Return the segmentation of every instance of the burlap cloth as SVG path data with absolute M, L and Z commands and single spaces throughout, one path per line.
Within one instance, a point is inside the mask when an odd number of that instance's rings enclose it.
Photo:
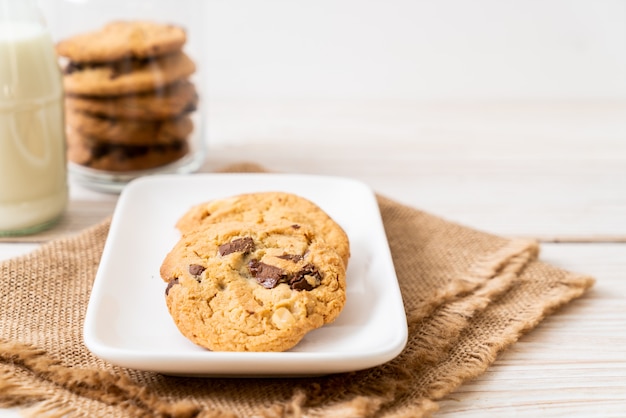
M 500 352 L 558 308 L 583 294 L 594 283 L 592 278 L 571 273 L 538 261 L 538 244 L 532 241 L 508 239 L 467 228 L 380 196 L 378 200 L 404 301 L 409 329 L 409 341 L 403 352 L 394 360 L 372 369 L 314 378 L 250 378 L 246 379 L 173 377 L 116 367 L 94 357 L 82 343 L 82 326 L 92 284 L 109 227 L 109 219 L 75 236 L 51 241 L 30 254 L 1 263 L 0 372 L 0 406 L 24 406 L 26 413 L 34 416 L 99 417 L 148 416 L 153 417 L 417 417 L 430 415 L 437 410 L 436 402 L 466 381 L 483 373 Z M 231 170 L 253 171 L 256 167 L 240 166 Z

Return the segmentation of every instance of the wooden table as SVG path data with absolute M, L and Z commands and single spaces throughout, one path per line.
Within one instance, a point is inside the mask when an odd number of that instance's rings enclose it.
M 210 105 L 209 156 L 203 171 L 213 171 L 234 162 L 253 161 L 276 171 L 347 176 L 367 182 L 380 194 L 471 227 L 504 236 L 531 237 L 541 240 L 542 259 L 560 267 L 594 276 L 598 282 L 588 294 L 551 316 L 504 353 L 486 373 L 441 401 L 440 417 L 562 416 L 591 417 L 626 416 L 626 103 L 618 101 L 585 101 L 581 102 L 535 102 L 436 104 L 388 102 L 282 102 L 270 103 L 224 102 Z M 0 260 L 30 251 L 45 240 L 78 231 L 112 213 L 117 196 L 93 192 L 71 182 L 71 201 L 64 220 L 51 231 L 19 241 L 0 243 Z M 0 416 L 16 416 L 14 410 L 4 410 Z

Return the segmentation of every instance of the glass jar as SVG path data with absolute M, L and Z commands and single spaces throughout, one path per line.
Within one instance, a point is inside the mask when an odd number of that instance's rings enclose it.
M 66 167 L 63 104 L 63 91 L 60 72 L 55 53 L 52 39 L 44 24 L 35 0 L 0 0 L 0 236 L 22 235 L 36 232 L 49 226 L 59 218 L 66 208 L 68 195 Z
M 205 158 L 203 110 L 205 106 L 202 53 L 204 40 L 204 0 L 52 0 L 40 2 L 56 43 L 56 48 L 63 71 L 65 94 L 67 153 L 71 177 L 91 188 L 116 192 L 134 178 L 155 173 L 189 173 L 199 169 Z

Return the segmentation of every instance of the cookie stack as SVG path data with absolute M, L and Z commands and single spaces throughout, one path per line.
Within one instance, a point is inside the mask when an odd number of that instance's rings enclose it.
M 67 60 L 64 70 L 64 84 L 66 95 L 66 118 L 68 149 L 68 159 L 76 164 L 104 171 L 123 172 L 149 169 L 165 165 L 178 160 L 189 152 L 189 139 L 194 127 L 190 114 L 196 109 L 198 98 L 195 86 L 188 78 L 196 71 L 195 63 L 182 51 L 186 41 L 185 30 L 177 26 L 145 21 L 118 21 L 110 23 L 98 30 L 74 36 L 57 43 L 57 53 Z
M 216 351 L 284 351 L 296 346 L 308 332 L 334 321 L 343 309 L 346 297 L 346 269 L 350 253 L 348 237 L 340 226 L 326 213 L 311 201 L 297 195 L 280 192 L 267 192 L 240 195 L 204 203 L 193 207 L 178 220 L 177 225 L 183 236 L 165 258 L 160 269 L 162 279 L 166 282 L 166 303 L 173 320 L 182 334 L 197 345 Z

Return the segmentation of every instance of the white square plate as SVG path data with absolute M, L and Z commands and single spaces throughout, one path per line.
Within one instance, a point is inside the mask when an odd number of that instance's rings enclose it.
M 97 356 L 119 366 L 174 375 L 225 376 L 316 375 L 365 369 L 389 361 L 400 353 L 407 341 L 407 324 L 402 300 L 377 202 L 371 189 L 362 183 L 344 178 L 304 175 L 268 174 L 198 174 L 194 175 L 162 175 L 145 177 L 131 182 L 122 192 L 116 208 L 88 306 L 84 327 L 84 343 Z M 166 285 L 159 276 L 160 263 L 180 237 L 174 223 L 192 206 L 207 200 L 258 191 L 281 191 L 295 193 L 316 203 L 342 226 L 350 239 L 352 254 L 347 272 L 347 301 L 344 309 L 336 321 L 310 333 L 294 348 L 286 352 L 214 352 L 198 347 L 182 336 L 171 319 L 165 303 L 164 292 Z

